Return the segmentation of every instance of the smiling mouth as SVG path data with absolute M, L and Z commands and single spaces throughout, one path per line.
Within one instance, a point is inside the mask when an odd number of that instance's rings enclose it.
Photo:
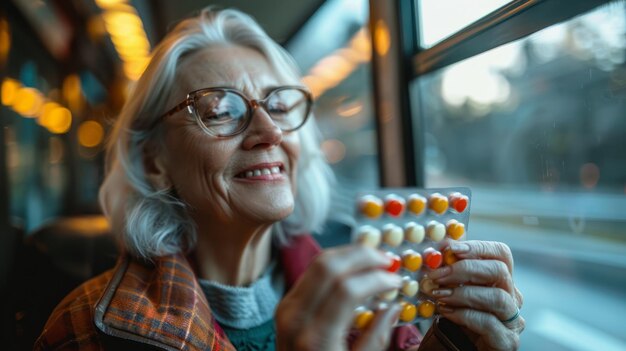
M 247 170 L 236 175 L 235 178 L 246 179 L 250 178 L 254 178 L 266 176 L 280 175 L 280 174 L 284 173 L 284 167 L 281 165 L 277 165 L 273 166 L 263 167 L 252 169 Z

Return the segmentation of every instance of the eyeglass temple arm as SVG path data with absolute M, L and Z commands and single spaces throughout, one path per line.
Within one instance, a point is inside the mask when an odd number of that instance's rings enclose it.
M 154 121 L 150 127 L 151 128 L 153 128 L 159 123 L 167 117 L 168 117 L 190 106 L 192 101 L 190 97 L 189 97 L 165 113 L 159 118 Z

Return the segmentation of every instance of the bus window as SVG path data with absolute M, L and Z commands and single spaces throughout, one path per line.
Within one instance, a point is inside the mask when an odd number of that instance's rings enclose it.
M 574 350 L 591 347 L 606 350 L 622 350 L 626 348 L 625 330 L 621 320 L 626 310 L 625 299 L 626 239 L 623 228 L 626 223 L 626 121 L 625 91 L 626 73 L 626 3 L 614 2 L 523 38 L 415 79 L 412 86 L 414 101 L 418 101 L 424 128 L 425 183 L 428 188 L 463 184 L 472 187 L 473 197 L 470 231 L 472 239 L 503 241 L 511 247 L 516 259 L 515 279 L 525 296 L 523 314 L 528 326 L 522 336 L 522 350 L 553 349 Z
M 309 87 L 316 101 L 314 113 L 324 139 L 322 145 L 323 152 L 334 171 L 338 181 L 335 203 L 337 207 L 334 212 L 349 215 L 353 214 L 352 203 L 357 190 L 378 187 L 379 181 L 374 112 L 372 99 L 371 64 L 371 49 L 370 36 L 367 24 L 367 1 L 358 0 L 354 1 L 328 1 L 307 23 L 287 47 L 303 69 L 303 83 Z
M 489 0 L 485 1 L 457 0 L 450 1 L 432 0 L 417 0 L 419 18 L 418 22 L 420 25 L 419 32 L 421 37 L 420 43 L 423 48 L 428 48 L 432 46 L 475 21 L 478 20 L 488 13 L 510 2 L 510 0 Z

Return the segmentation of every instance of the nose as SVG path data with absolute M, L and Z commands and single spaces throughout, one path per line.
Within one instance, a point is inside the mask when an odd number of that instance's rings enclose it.
M 246 129 L 243 144 L 244 149 L 267 148 L 271 148 L 281 143 L 283 138 L 283 132 L 274 122 L 266 110 L 260 104 L 254 104 L 254 106 L 250 123 Z

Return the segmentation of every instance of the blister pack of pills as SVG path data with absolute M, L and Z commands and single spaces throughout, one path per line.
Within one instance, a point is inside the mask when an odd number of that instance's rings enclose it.
M 412 324 L 432 317 L 436 311 L 436 305 L 430 294 L 438 286 L 428 278 L 428 272 L 441 266 L 453 264 L 457 259 L 453 253 L 446 249 L 450 240 L 465 240 L 468 227 L 471 192 L 469 188 L 455 187 L 453 188 L 423 189 L 411 188 L 380 190 L 358 194 L 356 202 L 356 225 L 353 230 L 352 241 L 376 248 L 383 251 L 392 258 L 392 263 L 388 270 L 400 274 L 403 280 L 403 287 L 373 297 L 355 311 L 354 327 L 362 329 L 369 325 L 374 316 L 374 312 L 380 304 L 398 302 L 403 306 L 398 320 L 400 324 Z

